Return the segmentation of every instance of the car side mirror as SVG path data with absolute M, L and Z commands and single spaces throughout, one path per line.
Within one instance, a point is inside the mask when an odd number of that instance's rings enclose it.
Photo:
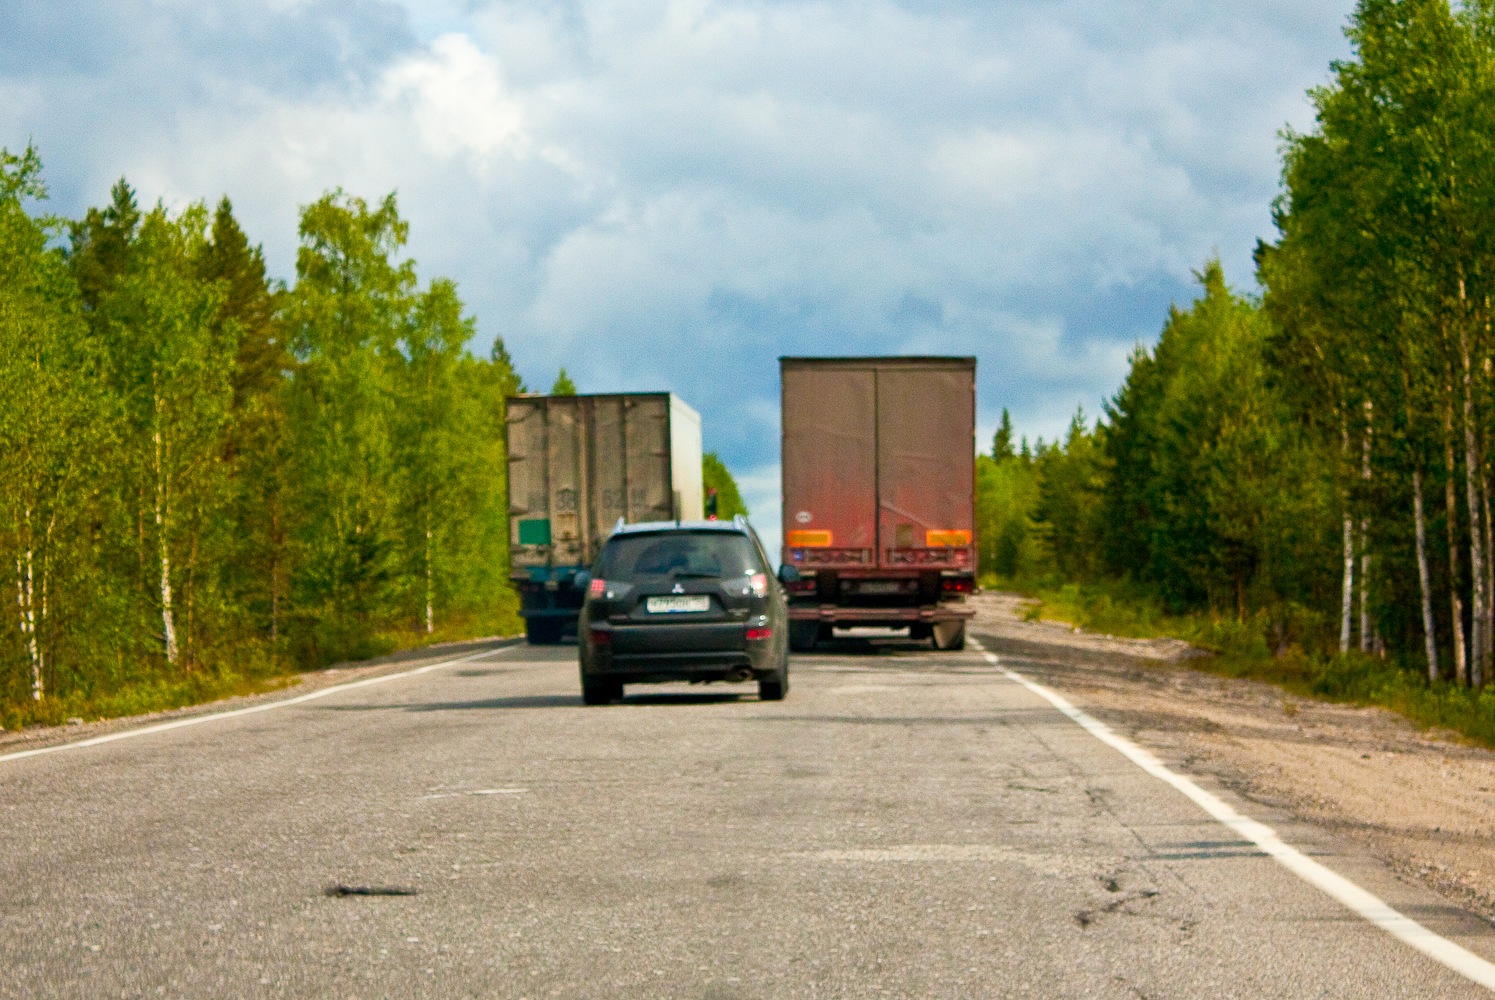
M 789 564 L 783 564 L 779 567 L 778 574 L 778 578 L 783 585 L 788 585 L 798 582 L 801 578 L 801 574 L 796 566 Z
M 586 591 L 589 587 L 592 577 L 591 573 L 586 570 L 578 570 L 573 577 L 573 587 L 577 590 L 582 591 Z

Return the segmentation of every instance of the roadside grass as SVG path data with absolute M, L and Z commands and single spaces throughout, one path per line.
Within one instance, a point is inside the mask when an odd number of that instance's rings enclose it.
M 1263 610 L 1244 620 L 1200 612 L 1172 614 L 1157 599 L 1135 584 L 1116 582 L 1082 584 L 987 577 L 982 586 L 1018 593 L 1034 602 L 1024 615 L 1029 620 L 1049 620 L 1077 626 L 1089 632 L 1128 638 L 1178 638 L 1215 655 L 1187 660 L 1187 667 L 1224 677 L 1247 678 L 1271 683 L 1300 698 L 1385 708 L 1397 712 L 1424 729 L 1446 729 L 1472 742 L 1495 748 L 1495 687 L 1479 691 L 1444 681 L 1429 683 L 1424 665 L 1385 660 L 1356 651 L 1339 655 L 1331 622 L 1300 607 L 1286 606 Z M 1291 712 L 1285 697 L 1283 710 Z
M 142 667 L 129 676 L 93 690 L 72 690 L 37 701 L 17 696 L 0 703 L 0 727 L 9 732 L 35 726 L 57 726 L 74 719 L 86 722 L 166 711 L 232 698 L 285 689 L 300 684 L 300 673 L 324 668 L 333 661 L 319 658 L 297 662 L 266 647 L 231 651 L 236 662 L 172 672 L 163 667 Z M 351 655 L 339 659 L 352 663 L 399 651 L 494 635 L 515 635 L 523 629 L 517 613 L 506 608 L 496 614 L 477 617 L 455 618 L 428 634 L 418 629 L 382 629 L 363 636 Z

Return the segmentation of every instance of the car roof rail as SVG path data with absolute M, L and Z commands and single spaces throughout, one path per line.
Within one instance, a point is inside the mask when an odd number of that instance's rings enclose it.
M 748 523 L 745 515 L 739 513 L 734 515 L 733 520 L 733 525 L 744 529 L 748 527 Z
M 620 516 L 613 528 L 612 533 L 616 533 L 623 529 L 625 525 L 625 517 Z

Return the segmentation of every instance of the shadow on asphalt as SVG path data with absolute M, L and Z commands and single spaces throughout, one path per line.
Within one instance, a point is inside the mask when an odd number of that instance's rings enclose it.
M 578 692 L 573 695 L 543 694 L 429 703 L 350 705 L 321 705 L 319 710 L 335 712 L 403 711 L 420 713 L 425 712 L 554 708 L 570 708 L 584 705 Z M 614 704 L 619 707 L 654 705 L 674 705 L 678 706 L 735 702 L 743 699 L 745 692 L 735 693 L 688 693 L 626 694 L 622 701 Z
M 692 693 L 659 693 L 634 695 L 626 693 L 621 705 L 680 705 L 725 703 L 740 701 L 747 692 Z

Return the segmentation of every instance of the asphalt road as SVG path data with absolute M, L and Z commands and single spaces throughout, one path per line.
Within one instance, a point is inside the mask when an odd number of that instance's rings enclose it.
M 937 654 L 907 644 L 846 644 L 795 660 L 788 700 L 759 704 L 752 687 L 633 688 L 623 705 L 582 707 L 572 648 L 503 650 L 485 658 L 284 708 L 0 765 L 0 996 L 671 997 L 1475 997 L 1489 994 L 1342 909 L 985 662 L 979 653 Z M 1316 832 L 1232 799 L 1311 854 L 1472 950 L 1491 956 L 1490 929 Z M 330 885 L 416 889 L 406 896 L 327 896 Z

